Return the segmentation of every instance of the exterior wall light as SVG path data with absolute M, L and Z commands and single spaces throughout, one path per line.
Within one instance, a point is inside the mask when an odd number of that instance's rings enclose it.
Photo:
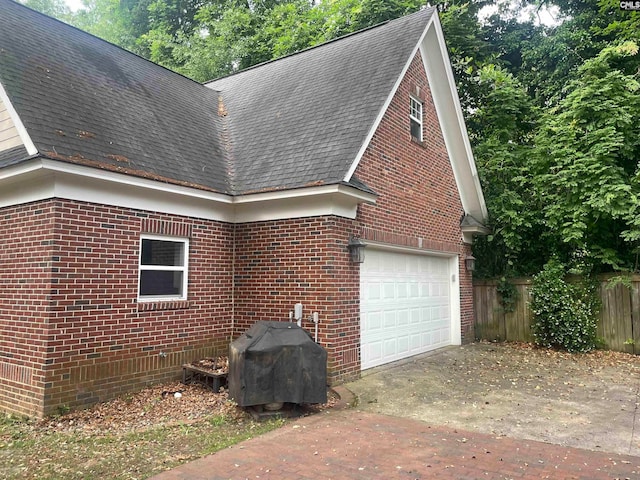
M 473 255 L 469 255 L 465 257 L 465 266 L 467 271 L 472 273 L 475 269 L 475 263 L 476 259 Z
M 351 236 L 348 243 L 347 247 L 349 251 L 351 263 L 355 263 L 360 264 L 364 262 L 365 254 L 364 250 L 367 245 L 358 238 L 354 236 Z

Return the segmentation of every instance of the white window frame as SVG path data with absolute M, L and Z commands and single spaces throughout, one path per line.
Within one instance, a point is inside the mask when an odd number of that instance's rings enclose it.
M 416 122 L 419 127 L 419 137 L 414 137 L 412 132 L 412 137 L 416 138 L 419 142 L 423 141 L 423 102 L 412 95 L 410 97 L 410 122 Z
M 138 302 L 147 302 L 171 300 L 186 300 L 187 296 L 189 257 L 189 238 L 145 234 L 140 235 L 139 249 L 138 272 Z M 183 265 L 177 266 L 155 265 L 142 265 L 143 244 L 144 240 L 155 240 L 182 243 L 184 246 L 184 258 Z M 181 286 L 182 295 L 141 295 L 140 291 L 142 271 L 182 271 L 182 288 Z

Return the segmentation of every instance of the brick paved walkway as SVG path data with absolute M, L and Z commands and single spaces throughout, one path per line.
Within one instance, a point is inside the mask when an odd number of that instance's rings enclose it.
M 467 480 L 488 479 L 552 479 L 557 480 L 640 479 L 640 457 L 625 456 L 572 448 L 532 441 L 520 440 L 430 426 L 418 421 L 357 411 L 353 409 L 345 409 L 304 418 L 277 430 L 156 476 L 153 480 L 226 480 L 257 479 L 282 480 L 305 479 L 367 480 L 374 479 L 420 479 L 435 478 Z

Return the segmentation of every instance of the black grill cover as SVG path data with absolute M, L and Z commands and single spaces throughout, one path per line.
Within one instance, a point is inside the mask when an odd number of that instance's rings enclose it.
M 326 403 L 327 398 L 326 372 L 327 354 L 324 348 L 317 344 L 305 330 L 291 322 L 261 321 L 256 323 L 230 345 L 228 383 L 230 397 L 241 407 L 282 402 L 301 404 L 306 403 Z

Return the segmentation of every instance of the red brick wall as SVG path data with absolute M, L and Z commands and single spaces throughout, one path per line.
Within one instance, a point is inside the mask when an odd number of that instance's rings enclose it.
M 444 252 L 464 258 L 470 248 L 462 242 L 460 223 L 463 211 L 422 65 L 417 55 L 355 173 L 380 195 L 376 205 L 360 205 L 357 220 L 328 216 L 233 225 L 72 201 L 53 200 L 0 210 L 4 227 L 0 233 L 0 398 L 0 408 L 38 415 L 49 413 L 62 405 L 75 407 L 108 399 L 143 385 L 177 377 L 182 363 L 226 351 L 229 340 L 260 319 L 288 321 L 288 313 L 298 301 L 304 304 L 304 327 L 314 331 L 308 315 L 319 312 L 319 341 L 329 352 L 329 381 L 333 383 L 356 376 L 360 373 L 359 267 L 350 263 L 346 246 L 351 234 L 360 233 L 365 239 Z M 181 302 L 137 303 L 139 239 L 141 233 L 190 237 L 189 300 Z M 472 285 L 462 259 L 460 269 L 462 333 L 464 341 L 473 339 Z M 421 145 L 410 139 L 409 94 L 419 92 L 424 101 L 424 141 Z
M 290 312 L 298 302 L 303 304 L 304 327 L 313 333 L 315 325 L 307 318 L 314 312 L 319 312 L 319 343 L 327 349 L 329 357 L 328 363 L 329 381 L 333 382 L 352 376 L 359 371 L 359 271 L 357 266 L 350 263 L 346 247 L 350 235 L 356 231 L 352 220 L 332 216 L 262 222 L 237 225 L 236 230 L 235 301 L 236 334 L 240 334 L 258 320 L 275 320 L 288 321 Z
M 1 232 L 3 244 L 10 242 L 11 247 L 1 252 L 3 272 L 11 272 L 2 281 L 0 368 L 16 369 L 25 364 L 45 371 L 45 377 L 36 382 L 38 407 L 43 405 L 45 414 L 62 405 L 74 407 L 105 400 L 147 384 L 180 376 L 180 364 L 226 350 L 231 334 L 232 260 L 231 225 L 149 213 L 72 201 L 52 200 L 18 208 L 4 209 L 1 214 L 11 229 Z M 189 295 L 186 302 L 137 303 L 139 239 L 141 232 L 190 237 Z M 23 384 L 2 378 L 3 386 L 28 391 Z M 0 405 L 11 408 L 9 394 L 0 394 Z M 30 287 L 27 295 L 21 289 L 22 281 Z M 40 348 L 33 348 L 33 338 L 42 343 Z
M 358 214 L 363 238 L 392 244 L 460 255 L 461 316 L 463 340 L 473 341 L 473 318 L 471 277 L 464 267 L 464 258 L 471 250 L 462 241 L 460 222 L 464 213 L 420 55 L 417 54 L 354 174 L 380 195 L 375 205 L 361 205 Z M 411 139 L 409 117 L 410 94 L 418 96 L 423 100 L 423 143 L 419 143 Z
M 11 412 L 37 415 L 42 411 L 45 383 L 45 377 L 42 369 L 46 362 L 48 351 L 47 342 L 50 338 L 48 326 L 52 260 L 55 250 L 53 237 L 54 207 L 50 201 L 2 209 L 0 213 L 2 224 L 0 233 L 0 406 Z

